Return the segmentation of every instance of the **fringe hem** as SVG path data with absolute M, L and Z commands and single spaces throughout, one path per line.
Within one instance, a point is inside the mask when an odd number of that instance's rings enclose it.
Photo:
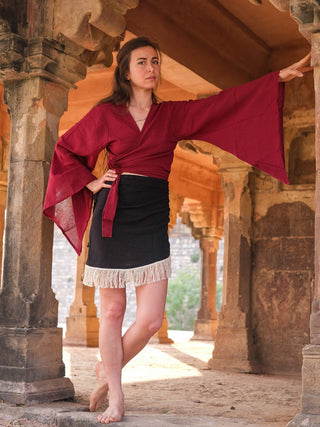
M 171 274 L 171 259 L 169 255 L 167 259 L 143 266 L 129 269 L 112 269 L 92 267 L 85 264 L 85 268 L 83 280 L 83 284 L 87 286 L 93 286 L 101 288 L 125 288 L 127 283 L 137 286 L 148 284 L 169 278 Z

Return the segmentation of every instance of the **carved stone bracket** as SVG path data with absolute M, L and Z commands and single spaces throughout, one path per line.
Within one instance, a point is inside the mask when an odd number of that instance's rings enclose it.
M 68 0 L 59 0 L 55 2 L 54 39 L 58 40 L 63 44 L 67 43 L 71 47 L 71 51 L 75 50 L 74 46 L 83 50 L 79 58 L 89 66 L 97 64 L 102 64 L 107 67 L 112 65 L 113 59 L 112 52 L 119 47 L 120 40 L 123 40 L 126 26 L 126 22 L 124 17 L 128 9 L 134 8 L 138 6 L 139 0 L 98 0 L 94 1 L 80 0 L 75 3 Z
M 223 206 L 211 206 L 205 203 L 189 199 L 185 199 L 184 203 L 180 211 L 180 215 L 184 224 L 191 228 L 192 234 L 195 239 L 199 239 L 203 237 L 217 237 L 219 240 L 223 235 L 223 217 L 224 213 Z
M 123 39 L 125 28 L 125 20 L 124 16 L 127 10 L 138 5 L 138 0 L 108 0 L 71 2 L 66 0 L 61 0 L 47 4 L 45 8 L 42 1 L 35 0 L 28 2 L 28 18 L 26 10 L 15 16 L 11 7 L 4 5 L 0 10 L 0 81 L 16 79 L 23 79 L 34 76 L 39 76 L 69 88 L 74 87 L 74 83 L 84 78 L 86 74 L 86 67 L 96 64 L 111 65 L 113 60 L 112 52 L 119 47 L 119 42 Z M 21 23 L 28 22 L 27 27 Z
M 86 49 L 95 51 L 100 49 L 106 34 L 112 37 L 116 37 L 125 31 L 126 23 L 124 16 L 128 9 L 134 8 L 138 6 L 139 0 L 99 0 L 93 1 L 83 0 L 79 0 L 75 3 L 68 0 L 58 0 L 56 3 L 55 18 L 55 30 L 56 34 L 61 33 L 68 38 Z
M 39 76 L 59 84 L 68 88 L 74 87 L 74 83 L 84 78 L 86 74 L 86 65 L 78 59 L 64 53 L 61 47 L 57 42 L 44 39 L 31 40 L 28 44 L 25 39 L 15 34 L 10 33 L 0 37 L 0 80 L 4 81 L 20 79 L 24 79 L 28 77 Z
M 290 7 L 290 0 L 269 0 L 269 2 L 273 4 L 277 9 L 283 12 L 288 11 Z
M 169 194 L 170 208 L 170 221 L 168 227 L 169 231 L 173 228 L 176 223 L 177 217 L 183 203 L 184 198 L 171 190 L 170 190 Z
M 306 39 L 310 41 L 311 35 L 313 33 L 320 32 L 320 2 L 317 0 L 290 0 L 291 15 L 299 24 L 299 30 Z

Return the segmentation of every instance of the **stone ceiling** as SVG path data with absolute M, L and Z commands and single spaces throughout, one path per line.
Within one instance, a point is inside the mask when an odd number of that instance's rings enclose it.
M 129 10 L 126 15 L 127 29 L 137 35 L 147 35 L 158 42 L 163 52 L 184 66 L 218 87 L 225 88 L 246 82 L 290 63 L 308 52 L 309 44 L 299 32 L 298 25 L 290 15 L 289 11 L 280 11 L 274 4 L 283 5 L 282 10 L 288 6 L 287 0 L 258 0 L 204 0 L 200 1 L 196 0 L 141 0 L 137 8 Z

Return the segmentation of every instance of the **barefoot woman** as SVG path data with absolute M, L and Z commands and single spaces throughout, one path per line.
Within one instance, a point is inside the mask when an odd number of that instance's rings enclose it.
M 191 139 L 206 141 L 234 154 L 245 161 L 283 181 L 288 182 L 284 166 L 281 123 L 282 115 L 283 85 L 278 83 L 301 75 L 308 69 L 309 56 L 292 66 L 236 88 L 226 90 L 218 95 L 201 100 L 157 103 L 154 93 L 160 79 L 160 53 L 157 45 L 146 38 L 140 37 L 130 41 L 121 48 L 117 57 L 118 64 L 115 71 L 113 93 L 95 107 L 57 142 L 53 158 L 44 208 L 44 213 L 56 222 L 77 252 L 81 252 L 82 239 L 90 217 L 93 198 L 94 206 L 89 241 L 89 251 L 84 276 L 84 285 L 100 287 L 101 309 L 99 344 L 102 362 L 96 367 L 99 385 L 91 395 L 90 410 L 95 411 L 108 399 L 108 409 L 97 419 L 102 423 L 119 422 L 124 412 L 124 398 L 121 382 L 122 369 L 146 344 L 150 338 L 161 326 L 164 312 L 168 278 L 170 274 L 170 253 L 167 231 L 169 217 L 168 190 L 168 179 L 175 146 L 179 140 Z M 136 320 L 123 336 L 121 332 L 126 303 L 126 284 L 133 284 L 136 288 L 137 309 Z M 92 173 L 99 153 L 104 150 L 108 151 L 108 171 L 98 179 Z

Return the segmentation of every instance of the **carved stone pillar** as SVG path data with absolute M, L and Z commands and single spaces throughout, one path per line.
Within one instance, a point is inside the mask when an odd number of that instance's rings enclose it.
M 5 104 L 1 101 L 0 106 L 0 171 L 0 242 L 4 241 L 3 240 L 3 236 L 5 223 L 5 214 L 7 195 L 8 166 L 9 160 L 9 153 L 10 131 L 10 118 Z M 2 244 L 0 244 L 0 265 L 2 265 Z M 3 100 L 3 88 L 4 87 L 0 86 L 0 96 Z
M 57 136 L 60 117 L 67 105 L 67 89 L 40 77 L 5 82 L 5 100 L 9 108 L 11 120 L 10 157 L 9 171 L 7 213 L 4 252 L 3 286 L 0 298 L 0 390 L 0 398 L 8 402 L 21 403 L 28 403 L 72 397 L 74 393 L 71 381 L 64 377 L 64 365 L 62 359 L 62 330 L 57 327 L 57 314 L 58 304 L 51 288 L 52 246 L 53 224 L 42 215 L 42 208 L 52 152 Z
M 320 12 L 320 7 L 316 2 L 296 0 L 291 0 L 291 9 L 293 17 L 299 22 L 299 30 L 307 39 L 311 40 L 312 50 L 312 64 L 314 68 L 315 105 L 316 145 L 316 180 L 315 203 L 315 275 L 314 298 L 310 320 L 310 344 L 304 347 L 303 352 L 302 379 L 302 403 L 301 412 L 287 425 L 292 427 L 318 425 L 320 425 L 320 315 L 320 135 L 319 131 L 320 121 L 320 26 L 318 17 Z
M 87 257 L 88 248 L 84 243 L 81 255 L 77 259 L 77 263 L 75 283 L 75 297 L 70 309 L 70 314 L 66 321 L 66 334 L 64 342 L 65 345 L 73 345 L 91 347 L 98 347 L 99 343 L 99 320 L 97 317 L 97 309 L 94 302 L 95 288 L 86 286 L 82 282 L 84 267 Z M 89 226 L 84 237 L 84 242 L 88 242 Z
M 200 241 L 201 259 L 201 291 L 200 308 L 197 314 L 197 318 L 195 321 L 193 340 L 213 340 L 215 335 L 218 322 L 217 320 L 216 301 L 216 271 L 217 253 L 220 239 L 223 233 L 223 222 L 222 217 L 223 209 L 219 203 L 212 205 L 194 200 L 190 199 L 186 199 L 180 213 L 183 223 L 190 227 L 194 238 Z
M 0 297 L 0 398 L 6 401 L 20 404 L 55 400 L 73 397 L 74 391 L 71 381 L 64 377 L 64 364 L 62 360 L 62 330 L 57 327 L 57 315 L 58 305 L 51 287 L 53 224 L 42 215 L 43 202 L 53 149 L 58 135 L 59 120 L 67 106 L 68 91 L 74 82 L 85 76 L 86 67 L 74 58 L 64 53 L 56 43 L 42 38 L 31 38 L 35 35 L 30 31 L 30 41 L 10 31 L 8 23 L 1 21 L 3 33 L 0 43 L 0 73 L 4 86 L 4 98 L 9 110 L 11 121 L 7 209 L 5 236 L 2 291 Z M 30 16 L 30 25 L 34 24 L 38 15 L 33 11 Z
M 221 170 L 223 181 L 223 188 L 225 199 L 225 208 L 224 227 L 225 231 L 224 244 L 224 267 L 223 290 L 223 301 L 216 336 L 213 356 L 209 363 L 211 369 L 225 369 L 240 372 L 257 372 L 253 350 L 253 346 L 251 329 L 250 308 L 251 268 L 251 245 L 250 230 L 252 218 L 252 200 L 250 180 L 250 168 L 240 165 Z
M 218 325 L 216 305 L 216 284 L 217 262 L 217 253 L 219 245 L 219 238 L 207 236 L 200 237 L 201 261 L 201 291 L 200 308 L 197 314 L 197 319 L 195 320 L 194 333 L 192 339 L 207 340 L 211 340 L 215 337 L 216 331 Z
M 303 352 L 302 381 L 302 403 L 301 412 L 287 425 L 297 427 L 303 425 L 309 426 L 320 424 L 320 320 L 320 135 L 319 131 L 320 119 L 320 33 L 316 33 L 311 36 L 312 46 L 312 60 L 314 67 L 315 105 L 316 135 L 316 174 L 315 215 L 315 277 L 314 298 L 310 320 L 310 344 L 304 347 Z M 294 2 L 296 12 L 300 2 Z M 301 26 L 305 29 L 305 25 L 302 20 Z M 300 23 L 303 15 L 299 15 Z

